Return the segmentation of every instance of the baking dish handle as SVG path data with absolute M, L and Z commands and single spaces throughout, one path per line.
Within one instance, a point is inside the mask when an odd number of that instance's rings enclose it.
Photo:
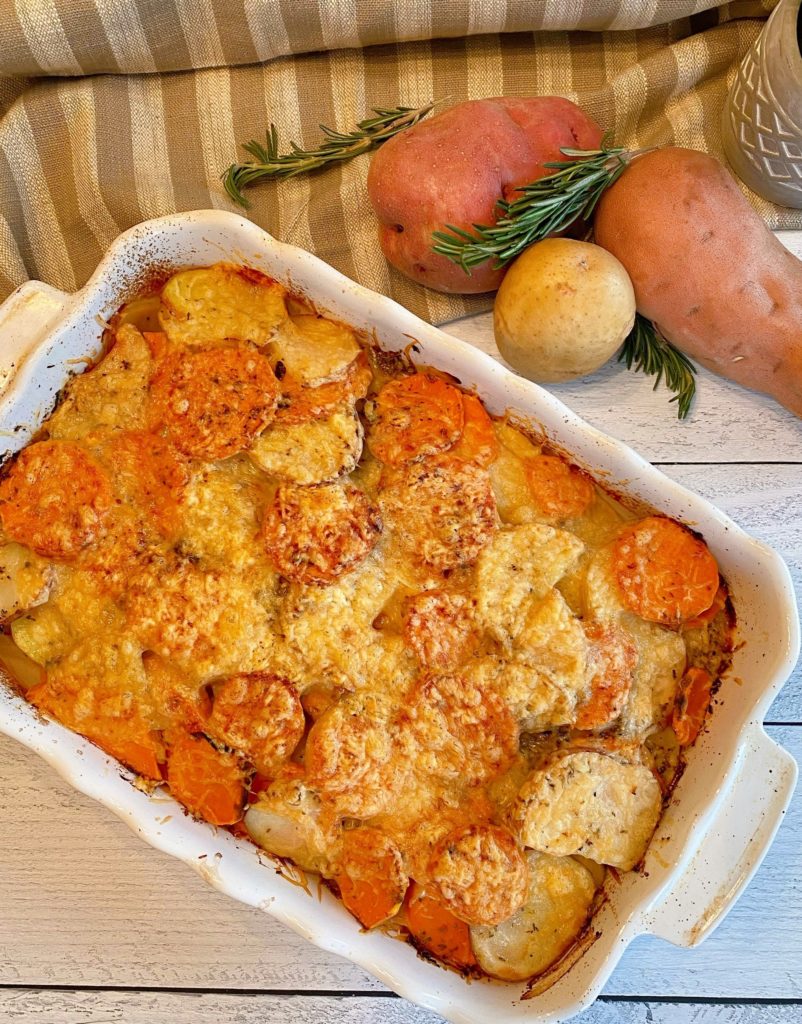
M 694 947 L 710 934 L 721 921 L 749 882 L 763 859 L 785 814 L 796 784 L 798 769 L 793 757 L 769 737 L 760 725 L 756 725 L 746 743 L 737 773 L 685 870 L 647 919 L 644 930 L 680 946 Z
M 63 315 L 70 298 L 67 294 L 39 281 L 29 281 L 18 287 L 0 307 L 0 396 L 4 392 L 21 364 Z

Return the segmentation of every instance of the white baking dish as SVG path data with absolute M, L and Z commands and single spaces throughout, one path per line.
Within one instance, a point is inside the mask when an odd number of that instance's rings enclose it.
M 48 413 L 68 374 L 99 349 L 103 320 L 136 291 L 146 270 L 204 264 L 224 259 L 248 263 L 312 297 L 318 306 L 356 327 L 371 330 L 384 348 L 399 349 L 416 340 L 420 361 L 443 368 L 477 390 L 493 413 L 511 409 L 537 422 L 554 443 L 572 452 L 576 460 L 609 484 L 702 531 L 730 585 L 738 614 L 739 648 L 709 726 L 692 751 L 689 764 L 650 847 L 643 874 L 627 874 L 593 922 L 599 937 L 562 978 L 536 999 L 521 1001 L 521 985 L 466 981 L 417 957 L 412 948 L 380 933 L 361 933 L 357 924 L 328 892 L 309 894 L 280 878 L 253 846 L 191 819 L 162 792 L 151 798 L 130 785 L 125 772 L 98 749 L 57 724 L 45 721 L 0 682 L 0 729 L 38 752 L 78 789 L 104 803 L 152 845 L 183 860 L 221 890 L 243 902 L 266 910 L 318 945 L 354 960 L 401 995 L 462 1024 L 564 1020 L 592 1002 L 632 938 L 647 931 L 684 946 L 699 943 L 729 909 L 763 858 L 792 794 L 797 765 L 763 730 L 761 719 L 799 657 L 799 625 L 789 572 L 777 554 L 750 537 L 707 502 L 674 483 L 625 446 L 591 428 L 543 389 L 509 373 L 490 357 L 428 325 L 388 299 L 356 285 L 307 252 L 280 243 L 248 221 L 228 213 L 205 211 L 152 220 L 125 233 L 114 243 L 87 286 L 71 297 L 33 281 L 21 287 L 0 309 L 0 426 L 8 451 L 21 447 Z

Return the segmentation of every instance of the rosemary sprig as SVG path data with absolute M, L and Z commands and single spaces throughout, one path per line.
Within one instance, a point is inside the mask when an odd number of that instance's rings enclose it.
M 649 320 L 637 313 L 633 329 L 627 337 L 618 358 L 618 362 L 625 361 L 627 368 L 655 376 L 654 391 L 664 378 L 666 386 L 675 393 L 670 401 L 677 402 L 677 415 L 680 420 L 687 416 L 696 390 L 695 378 L 696 368 L 688 358 L 661 335 L 655 325 Z
M 342 132 L 320 125 L 324 138 L 317 149 L 304 150 L 294 142 L 290 142 L 290 152 L 280 154 L 276 125 L 271 123 L 264 145 L 255 139 L 242 146 L 255 159 L 230 165 L 221 177 L 227 192 L 238 205 L 248 206 L 242 190 L 258 181 L 266 179 L 281 179 L 316 170 L 330 163 L 346 161 L 382 143 L 394 135 L 416 124 L 435 106 L 434 102 L 421 107 L 373 108 L 374 117 L 364 119 L 350 132 Z
M 603 140 L 601 148 L 594 150 L 560 149 L 569 160 L 550 162 L 543 165 L 555 169 L 553 173 L 518 189 L 519 197 L 512 201 L 499 200 L 497 205 L 503 216 L 493 225 L 474 224 L 472 232 L 447 224 L 446 230 L 434 232 L 434 250 L 460 266 L 469 275 L 471 268 L 493 258 L 496 268 L 503 267 L 533 243 L 565 229 L 578 218 L 589 219 L 604 191 L 613 184 L 636 154 L 621 147 L 609 147 Z

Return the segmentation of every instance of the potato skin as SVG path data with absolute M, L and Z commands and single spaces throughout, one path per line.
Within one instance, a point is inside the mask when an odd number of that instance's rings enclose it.
M 797 415 L 802 415 L 802 263 L 783 247 L 743 196 L 731 175 L 717 159 L 698 151 L 666 147 L 638 157 L 601 199 L 595 219 L 595 240 L 623 263 L 633 282 L 639 312 L 655 321 L 668 340 L 713 372 L 770 395 Z
M 470 276 L 444 257 L 432 252 L 432 233 L 450 223 L 468 229 L 475 223 L 495 223 L 497 199 L 510 199 L 517 187 L 550 173 L 543 162 L 564 159 L 559 147 L 597 148 L 601 139 L 601 129 L 574 104 L 561 97 L 500 97 L 463 102 L 393 137 L 374 153 L 368 177 L 368 194 L 380 222 L 379 235 L 382 250 L 391 264 L 414 281 L 439 291 L 454 293 L 476 293 L 497 289 L 505 271 L 493 269 L 491 260 L 473 269 Z
M 568 238 L 548 238 L 534 244 L 515 260 L 501 284 L 494 306 L 494 332 L 499 351 L 511 366 L 531 380 L 546 383 L 569 381 L 596 371 L 617 351 L 632 328 L 635 316 L 635 299 L 631 282 L 623 266 L 610 252 L 595 244 Z

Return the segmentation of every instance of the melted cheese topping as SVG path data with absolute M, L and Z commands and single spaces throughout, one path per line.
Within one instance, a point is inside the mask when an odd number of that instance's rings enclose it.
M 688 656 L 684 634 L 639 618 L 625 607 L 610 552 L 619 532 L 633 516 L 583 476 L 584 502 L 559 501 L 561 480 L 577 485 L 565 462 L 506 421 L 493 423 L 436 374 L 375 397 L 404 371 L 403 361 L 377 356 L 346 326 L 309 313 L 290 317 L 284 288 L 258 273 L 220 265 L 173 275 L 161 292 L 125 309 L 103 361 L 69 383 L 39 442 L 7 467 L 0 483 L 0 598 L 15 644 L 45 672 L 28 696 L 37 706 L 93 740 L 155 784 L 171 778 L 186 804 L 223 823 L 243 818 L 246 831 L 266 850 L 336 881 L 359 920 L 404 922 L 398 903 L 399 878 L 414 880 L 473 944 L 481 969 L 500 978 L 524 979 L 548 967 L 568 946 L 585 921 L 597 884 L 573 853 L 628 869 L 642 856 L 662 807 L 647 740 L 665 733 Z M 42 521 L 33 507 L 53 465 L 94 467 L 79 488 L 62 472 L 55 481 L 65 514 Z M 690 632 L 695 665 L 723 664 L 728 629 L 722 617 Z M 533 491 L 551 468 L 549 517 L 540 513 Z M 393 850 L 393 877 L 382 878 L 388 857 L 354 856 L 354 850 Z M 427 394 L 448 397 L 455 415 L 427 407 Z M 233 372 L 189 372 L 230 361 Z M 182 380 L 165 407 L 166 378 Z

